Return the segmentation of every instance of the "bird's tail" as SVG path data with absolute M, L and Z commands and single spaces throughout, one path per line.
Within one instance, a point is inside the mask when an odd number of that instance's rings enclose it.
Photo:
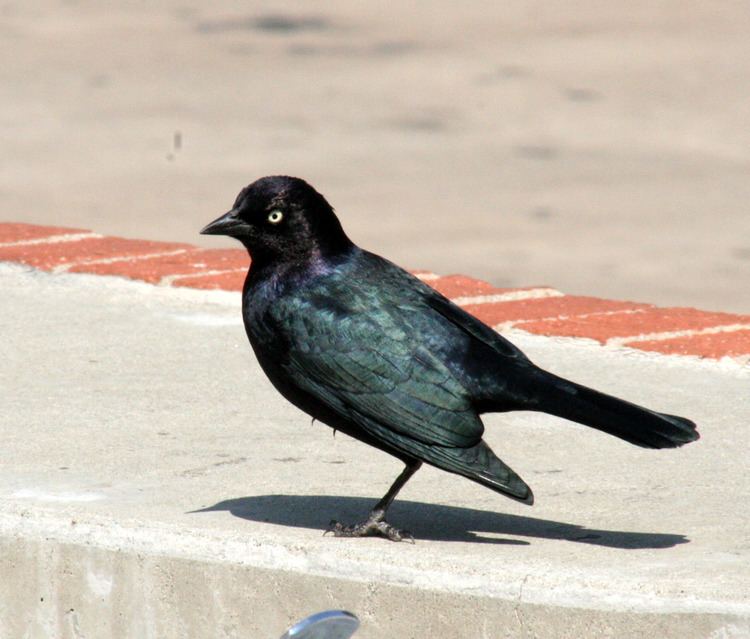
M 657 449 L 678 447 L 698 439 L 699 435 L 694 422 L 682 417 L 656 412 L 553 375 L 539 369 L 534 386 L 533 398 L 526 408 L 549 413 L 608 433 L 638 446 Z

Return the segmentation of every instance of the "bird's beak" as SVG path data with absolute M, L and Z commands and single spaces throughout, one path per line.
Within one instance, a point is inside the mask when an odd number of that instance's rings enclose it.
M 236 209 L 232 209 L 207 225 L 200 231 L 200 234 L 211 235 L 219 235 L 236 236 L 238 230 L 246 226 L 246 223 L 239 217 Z

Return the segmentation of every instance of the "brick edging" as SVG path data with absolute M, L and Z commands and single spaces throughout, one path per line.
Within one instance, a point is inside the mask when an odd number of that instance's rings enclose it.
M 439 276 L 432 273 L 413 271 L 423 280 L 487 323 L 499 329 L 514 328 L 541 335 L 592 339 L 604 344 L 674 355 L 694 356 L 715 359 L 727 357 L 743 362 L 750 361 L 750 316 L 706 311 L 690 308 L 660 307 L 641 303 L 568 295 L 549 287 L 497 288 L 486 282 L 462 275 Z M 20 263 L 45 271 L 84 273 L 119 276 L 158 285 L 233 291 L 241 290 L 248 263 L 248 256 L 243 249 L 203 249 L 189 244 L 128 239 L 101 235 L 87 230 L 16 223 L 0 223 L 0 261 Z

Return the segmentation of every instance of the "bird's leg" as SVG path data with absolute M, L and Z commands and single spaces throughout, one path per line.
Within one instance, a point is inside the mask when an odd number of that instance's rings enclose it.
M 337 537 L 348 537 L 381 536 L 393 541 L 402 541 L 407 540 L 413 543 L 414 537 L 407 531 L 400 530 L 385 521 L 386 512 L 398 493 L 412 476 L 422 465 L 421 461 L 415 460 L 407 464 L 405 468 L 393 483 L 385 495 L 370 512 L 368 518 L 363 522 L 357 524 L 346 526 L 334 520 L 324 534 L 331 533 Z

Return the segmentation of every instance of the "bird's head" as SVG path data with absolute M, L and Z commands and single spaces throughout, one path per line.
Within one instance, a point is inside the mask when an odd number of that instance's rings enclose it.
M 239 193 L 231 210 L 203 228 L 200 234 L 225 235 L 238 239 L 247 248 L 255 262 L 291 261 L 298 262 L 318 257 L 334 256 L 352 246 L 333 210 L 323 196 L 302 179 L 285 176 L 270 176 L 259 179 L 246 187 Z

